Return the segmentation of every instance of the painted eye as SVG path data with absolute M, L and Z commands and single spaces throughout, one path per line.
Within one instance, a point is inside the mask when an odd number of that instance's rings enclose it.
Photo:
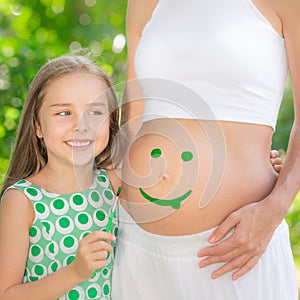
M 152 150 L 151 153 L 151 157 L 153 158 L 157 158 L 161 156 L 161 150 L 157 148 L 156 148 Z
M 193 159 L 193 155 L 192 152 L 188 151 L 184 151 L 183 153 L 182 151 L 181 158 L 183 161 L 191 161 Z

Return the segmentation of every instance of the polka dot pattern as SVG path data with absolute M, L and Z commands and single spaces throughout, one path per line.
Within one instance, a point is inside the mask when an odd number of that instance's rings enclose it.
M 23 279 L 24 283 L 34 281 L 40 279 L 49 275 L 61 268 L 71 263 L 75 259 L 80 240 L 95 230 L 104 230 L 107 224 L 109 212 L 114 203 L 115 199 L 108 177 L 107 172 L 103 170 L 96 170 L 94 184 L 89 188 L 79 193 L 69 194 L 55 194 L 45 190 L 33 184 L 26 180 L 21 180 L 14 184 L 11 188 L 15 188 L 23 192 L 31 201 L 35 210 L 36 217 L 29 231 L 30 243 L 28 257 Z M 104 268 L 97 270 L 89 281 L 82 282 L 59 299 L 111 299 L 111 283 L 112 269 L 114 262 L 114 255 L 109 255 L 107 259 L 107 264 Z M 112 222 L 111 233 L 117 234 L 118 228 L 117 216 Z M 115 243 L 111 242 L 111 243 L 115 251 Z

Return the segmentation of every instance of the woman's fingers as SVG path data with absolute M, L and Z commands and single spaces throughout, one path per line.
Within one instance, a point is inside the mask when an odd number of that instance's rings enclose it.
M 232 242 L 231 238 L 229 238 L 216 245 L 207 247 L 203 249 L 201 249 L 198 253 L 198 257 L 213 256 L 222 256 L 227 254 L 234 250 L 236 247 L 236 245 Z
M 232 274 L 232 280 L 236 280 L 248 272 L 254 267 L 258 260 L 260 256 L 256 256 L 249 258 L 249 255 L 246 254 L 241 256 L 237 256 L 236 258 L 229 262 L 225 264 L 221 267 L 212 273 L 211 278 L 215 279 L 221 276 L 234 270 L 238 269 L 239 270 Z
M 203 249 L 198 252 L 198 257 L 207 257 L 200 262 L 199 266 L 202 267 L 208 266 L 208 265 L 220 262 L 228 262 L 239 256 L 249 253 L 252 255 L 262 254 L 265 250 L 261 247 L 256 247 L 257 241 L 252 238 L 251 236 L 247 235 L 237 232 L 228 238 L 222 241 L 216 245 L 207 247 Z
M 199 264 L 200 267 L 204 267 L 216 263 L 225 263 L 219 269 L 214 272 L 214 278 L 215 278 L 233 270 L 238 270 L 233 277 L 236 279 L 248 272 L 256 264 L 258 260 L 265 251 L 272 237 L 274 230 L 278 225 L 275 221 L 268 207 L 262 202 L 252 203 L 244 206 L 229 215 L 225 221 L 219 226 L 222 229 L 218 232 L 218 227 L 214 232 L 218 238 L 225 234 L 235 223 L 233 232 L 229 237 L 224 239 L 216 245 L 207 247 L 198 252 L 198 257 L 206 257 Z
M 259 255 L 257 256 L 255 256 L 250 259 L 239 269 L 235 272 L 233 273 L 232 278 L 233 280 L 237 280 L 238 279 L 244 275 L 252 269 L 257 263 L 261 256 Z
M 281 165 L 281 160 L 278 156 L 277 158 L 271 158 L 271 161 L 273 165 Z
M 279 157 L 279 152 L 276 150 L 271 150 L 270 153 L 270 158 L 274 158 Z
M 199 267 L 202 268 L 203 268 L 209 265 L 218 263 L 227 262 L 232 260 L 239 255 L 239 250 L 236 248 L 234 249 L 228 253 L 226 253 L 223 255 L 208 256 L 199 263 Z
M 282 161 L 280 157 L 279 156 L 279 152 L 276 150 L 271 150 L 270 153 L 270 160 L 273 167 L 276 172 L 280 173 L 282 168 Z
M 230 233 L 231 230 L 235 228 L 239 222 L 239 219 L 237 218 L 235 213 L 233 212 L 219 225 L 218 226 L 209 237 L 208 240 L 208 242 L 212 244 L 218 242 L 224 238 L 225 238 L 226 235 Z
M 205 267 L 211 264 L 221 263 L 225 263 L 219 268 L 214 271 L 211 275 L 212 278 L 215 279 L 223 275 L 232 271 L 238 270 L 232 274 L 232 280 L 236 280 L 251 270 L 255 266 L 259 259 L 261 255 L 252 256 L 247 253 L 247 254 L 240 255 L 238 249 L 236 249 L 226 255 L 222 256 L 213 256 L 206 259 L 200 262 L 199 267 Z
M 274 167 L 275 171 L 280 172 L 282 168 L 282 165 L 274 165 Z

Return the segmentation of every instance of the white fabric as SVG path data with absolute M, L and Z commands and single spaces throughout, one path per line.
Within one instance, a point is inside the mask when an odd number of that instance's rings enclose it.
M 283 38 L 279 35 L 267 20 L 250 0 L 228 0 L 224 1 L 214 0 L 159 0 L 149 21 L 144 28 L 135 56 L 135 70 L 144 90 L 145 104 L 143 121 L 162 117 L 195 118 L 202 110 L 202 103 L 195 105 L 196 109 L 192 111 L 179 108 L 185 104 L 181 99 L 176 99 L 176 93 L 169 99 L 162 99 L 153 92 L 153 86 L 148 87 L 142 80 L 151 78 L 160 79 L 167 79 L 190 88 L 209 106 L 217 120 L 233 121 L 267 125 L 275 129 L 277 117 L 282 98 L 288 70 L 287 57 Z M 206 119 L 202 114 L 199 118 Z M 210 115 L 206 118 L 211 119 Z
M 212 271 L 216 269 L 217 265 L 200 269 L 198 267 L 197 251 L 208 245 L 207 238 L 212 230 L 189 236 L 160 236 L 146 232 L 138 226 L 124 209 L 120 206 L 120 223 L 117 241 L 117 251 L 113 273 L 112 294 L 112 300 L 216 300 L 298 300 L 296 276 L 289 241 L 289 233 L 287 224 L 284 220 L 276 230 L 266 251 L 256 266 L 247 274 L 235 282 L 231 281 L 231 273 L 214 280 L 209 277 Z

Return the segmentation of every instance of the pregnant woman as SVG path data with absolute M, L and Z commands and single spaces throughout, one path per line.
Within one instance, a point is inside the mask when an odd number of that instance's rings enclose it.
M 180 0 L 129 0 L 127 17 L 128 61 L 125 113 L 126 127 L 133 137 L 123 165 L 123 191 L 125 200 L 120 208 L 120 226 L 116 261 L 113 278 L 113 300 L 153 299 L 258 300 L 297 300 L 297 287 L 287 225 L 284 218 L 292 201 L 300 186 L 300 129 L 299 125 L 300 101 L 300 22 L 296 12 L 300 10 L 299 1 L 233 0 L 224 1 Z M 269 161 L 269 152 L 286 79 L 289 68 L 294 88 L 295 118 L 285 163 L 278 177 Z M 255 163 L 249 163 L 249 157 L 255 158 Z

